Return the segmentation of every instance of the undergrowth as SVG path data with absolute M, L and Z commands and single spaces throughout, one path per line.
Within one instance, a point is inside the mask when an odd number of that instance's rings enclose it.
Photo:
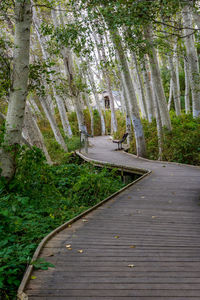
M 174 112 L 170 112 L 171 121 L 172 125 L 172 131 L 168 131 L 167 129 L 164 129 L 164 135 L 163 160 L 168 161 L 188 164 L 195 165 L 200 165 L 200 118 L 193 119 L 192 115 L 187 114 L 183 114 L 177 117 Z M 157 160 L 158 158 L 158 144 L 156 124 L 155 120 L 151 123 L 145 120 L 142 120 L 146 144 L 146 148 L 147 152 L 146 157 L 150 159 Z M 125 123 L 116 134 L 115 136 L 121 138 L 126 130 Z M 130 147 L 130 153 L 136 154 L 136 150 L 135 139 L 132 140 Z
M 1 177 L 0 184 L 0 246 L 0 281 L 1 297 L 4 299 L 15 299 L 16 291 L 22 278 L 24 272 L 31 259 L 34 252 L 41 239 L 58 226 L 94 205 L 119 189 L 123 187 L 120 177 L 116 174 L 116 170 L 110 171 L 103 169 L 100 170 L 89 164 L 84 163 L 78 158 L 72 154 L 65 155 L 66 164 L 54 166 L 48 166 L 42 153 L 39 149 L 26 150 L 23 148 L 18 157 L 16 174 L 13 180 L 8 184 Z M 47 267 L 44 264 L 40 267 Z

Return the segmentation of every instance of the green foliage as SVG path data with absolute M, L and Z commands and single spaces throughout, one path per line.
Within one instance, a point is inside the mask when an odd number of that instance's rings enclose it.
M 172 132 L 165 131 L 165 137 L 164 156 L 166 160 L 195 165 L 200 165 L 200 141 L 199 137 L 200 127 L 200 119 L 195 119 L 190 115 L 183 115 L 177 118 L 174 113 L 172 116 L 172 124 L 173 128 Z
M 111 134 L 111 114 L 110 110 L 106 110 L 104 113 L 104 116 L 106 128 L 106 134 L 109 134 L 107 135 Z
M 45 261 L 43 258 L 40 258 L 36 260 L 31 262 L 31 265 L 33 265 L 35 269 L 47 270 L 49 267 L 54 267 L 54 265 L 50 263 Z
M 96 110 L 93 110 L 94 126 L 94 135 L 97 136 L 101 135 L 101 123 L 100 116 L 98 110 L 94 109 Z
M 126 123 L 125 116 L 122 112 L 118 110 L 119 111 L 116 111 L 117 124 L 118 128 L 117 132 L 114 135 L 114 139 L 121 139 L 126 131 Z
M 36 91 L 37 94 L 41 96 L 43 96 L 45 95 L 45 91 L 46 89 L 44 85 L 44 81 L 47 85 L 49 84 L 53 84 L 56 82 L 52 82 L 50 78 L 50 75 L 57 75 L 55 74 L 56 72 L 51 68 L 55 65 L 53 62 L 49 61 L 42 62 L 40 61 L 34 61 L 34 63 L 30 64 L 29 67 L 30 70 L 29 75 L 29 91 Z
M 78 124 L 77 116 L 75 112 L 71 112 L 68 116 L 68 117 L 71 127 L 73 134 L 74 135 L 79 135 L 79 131 Z
M 106 169 L 100 170 L 89 164 L 81 163 L 83 162 L 72 154 L 65 154 L 66 164 L 55 166 L 48 166 L 42 153 L 39 149 L 26 150 L 23 146 L 17 158 L 17 171 L 15 176 L 8 185 L 2 177 L 0 180 L 0 253 L 0 281 L 1 297 L 7 299 L 14 299 L 16 291 L 27 265 L 30 261 L 34 251 L 43 237 L 57 227 L 100 201 L 123 186 L 119 176 L 114 171 L 110 172 Z M 52 265 L 44 261 L 38 260 L 32 264 L 37 268 L 45 269 Z
M 182 114 L 181 116 L 177 117 L 174 112 L 171 112 L 172 131 L 171 132 L 166 129 L 164 131 L 164 139 L 163 160 L 182 163 L 196 165 L 200 165 L 200 141 L 199 137 L 200 127 L 200 118 L 195 119 L 190 115 Z M 142 121 L 143 125 L 147 150 L 147 157 L 151 159 L 158 159 L 158 144 L 156 124 L 155 120 L 150 124 L 144 120 Z M 133 140 L 131 147 L 130 152 L 136 153 L 135 142 Z

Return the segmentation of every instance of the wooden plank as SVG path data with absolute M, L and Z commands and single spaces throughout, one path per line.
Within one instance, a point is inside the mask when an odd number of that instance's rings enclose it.
M 55 264 L 55 268 L 44 271 L 38 270 L 33 272 L 35 279 L 30 281 L 25 292 L 28 294 L 29 300 L 51 299 L 102 300 L 124 299 L 145 300 L 195 300 L 200 299 L 200 215 L 199 198 L 200 190 L 199 186 L 200 169 L 180 165 L 153 162 L 139 159 L 123 153 L 113 151 L 112 146 L 104 136 L 103 138 L 94 139 L 95 146 L 90 150 L 90 157 L 101 161 L 106 159 L 110 162 L 117 163 L 126 166 L 132 166 L 153 171 L 152 175 L 137 183 L 134 187 L 130 187 L 93 213 L 87 216 L 87 222 L 83 222 L 64 230 L 58 234 L 46 245 L 41 254 L 44 259 Z M 72 250 L 67 250 L 66 245 L 70 243 Z M 83 249 L 83 254 L 77 251 Z M 129 248 L 132 244 L 136 248 Z

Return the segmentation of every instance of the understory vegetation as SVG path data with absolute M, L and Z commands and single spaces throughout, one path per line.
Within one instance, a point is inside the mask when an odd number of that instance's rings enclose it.
M 100 170 L 90 164 L 83 163 L 78 157 L 73 154 L 65 154 L 65 163 L 51 166 L 47 164 L 42 152 L 37 148 L 27 149 L 22 148 L 17 159 L 17 171 L 14 178 L 8 184 L 1 178 L 0 185 L 0 258 L 0 285 L 1 295 L 3 299 L 15 299 L 16 291 L 19 285 L 25 270 L 30 261 L 35 249 L 43 237 L 60 225 L 89 208 L 118 190 L 124 186 L 120 178 L 117 174 L 116 170 L 109 171 L 105 168 Z M 35 265 L 39 268 L 46 268 L 49 264 L 45 262 Z
M 172 111 L 171 113 L 172 131 L 168 131 L 167 129 L 164 129 L 163 154 L 162 160 L 187 164 L 196 165 L 200 165 L 200 141 L 199 137 L 200 127 L 200 118 L 195 119 L 190 115 L 183 114 L 180 116 L 176 116 Z M 143 120 L 143 124 L 147 150 L 147 158 L 157 160 L 159 155 L 158 154 L 158 142 L 156 124 L 156 122 L 154 119 L 152 123 L 148 123 L 147 121 Z M 136 154 L 135 140 L 131 143 L 130 152 Z

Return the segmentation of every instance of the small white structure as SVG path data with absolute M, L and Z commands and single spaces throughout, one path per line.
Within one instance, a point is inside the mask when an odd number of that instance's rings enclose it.
M 101 98 L 102 106 L 105 110 L 110 109 L 110 104 L 109 93 L 106 91 L 105 91 L 101 94 Z M 114 106 L 116 110 L 120 110 L 122 109 L 120 97 L 120 92 L 116 91 L 112 91 L 114 99 Z

